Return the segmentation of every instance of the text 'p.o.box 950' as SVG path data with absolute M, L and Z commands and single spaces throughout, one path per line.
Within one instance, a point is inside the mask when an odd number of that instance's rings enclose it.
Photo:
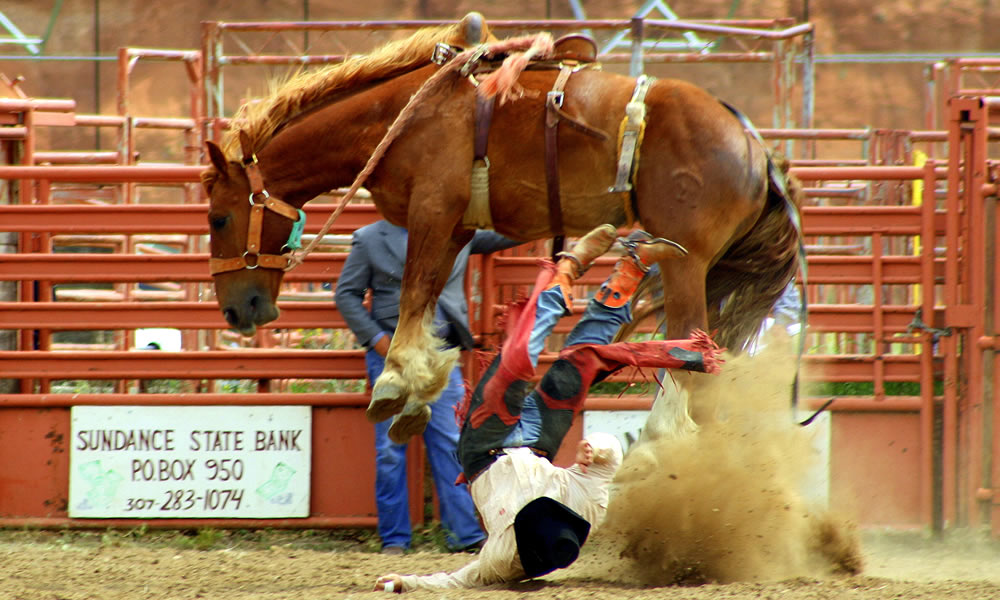
M 69 516 L 75 518 L 278 518 L 307 517 L 309 513 L 311 438 L 311 408 L 307 406 L 76 406 L 71 409 L 72 433 L 69 498 Z

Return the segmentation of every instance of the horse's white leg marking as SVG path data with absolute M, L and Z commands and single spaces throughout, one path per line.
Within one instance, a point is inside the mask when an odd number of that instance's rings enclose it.
M 459 348 L 441 349 L 444 342 L 433 334 L 431 311 L 429 309 L 421 330 L 410 345 L 397 347 L 395 354 L 395 366 L 398 370 L 398 376 L 405 382 L 409 392 L 409 401 L 427 405 L 435 401 L 448 384 L 451 372 L 457 362 L 460 352 Z
M 447 385 L 450 374 L 459 356 L 459 348 L 441 350 L 442 340 L 433 335 L 433 309 L 429 307 L 417 331 L 404 332 L 398 330 L 394 336 L 383 372 L 376 381 L 373 389 L 371 402 L 366 414 L 371 422 L 379 422 L 401 412 L 408 401 L 423 405 L 434 402 Z

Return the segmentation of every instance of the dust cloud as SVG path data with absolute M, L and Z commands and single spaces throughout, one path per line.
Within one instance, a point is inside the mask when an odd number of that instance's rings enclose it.
M 773 344 L 754 357 L 729 357 L 720 376 L 685 375 L 677 380 L 690 392 L 690 413 L 701 429 L 696 433 L 661 438 L 639 444 L 628 453 L 616 479 L 616 487 L 605 522 L 589 543 L 591 550 L 582 556 L 575 574 L 641 585 L 699 584 L 709 582 L 766 581 L 839 572 L 856 573 L 861 569 L 861 553 L 857 533 L 848 521 L 807 505 L 800 491 L 807 470 L 815 459 L 810 443 L 811 430 L 795 424 L 788 406 L 795 361 L 785 344 Z

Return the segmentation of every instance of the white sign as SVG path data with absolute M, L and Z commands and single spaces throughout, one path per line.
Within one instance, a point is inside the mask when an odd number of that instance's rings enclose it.
M 595 432 L 602 432 L 611 434 L 617 437 L 623 449 L 627 451 L 638 439 L 650 413 L 648 410 L 590 410 L 583 413 L 583 431 L 584 437 Z
M 272 518 L 307 517 L 309 513 L 311 450 L 311 408 L 307 406 L 76 406 L 71 408 L 72 438 L 70 461 L 69 517 L 78 518 Z

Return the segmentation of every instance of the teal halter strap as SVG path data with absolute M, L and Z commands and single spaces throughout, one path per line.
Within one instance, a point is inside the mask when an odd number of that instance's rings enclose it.
M 296 250 L 302 248 L 302 237 L 306 221 L 306 215 L 302 209 L 297 209 L 299 217 L 293 224 L 292 229 L 286 242 L 283 247 L 292 250 Z

